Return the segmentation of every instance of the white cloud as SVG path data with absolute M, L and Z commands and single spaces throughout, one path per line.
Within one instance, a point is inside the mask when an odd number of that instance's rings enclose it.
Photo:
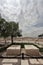
M 0 11 L 2 13 L 2 15 L 6 19 L 11 21 L 13 20 L 17 22 L 19 22 L 20 25 L 19 26 L 20 26 L 20 29 L 22 29 L 23 36 L 37 36 L 39 34 L 39 31 L 43 31 L 43 26 L 41 27 L 41 25 L 40 24 L 43 24 L 42 22 L 43 22 L 43 0 L 0 0 Z M 33 34 L 35 30 L 35 34 Z M 39 24 L 39 27 L 38 27 L 38 24 Z M 36 32 L 38 33 L 36 34 Z M 38 30 L 40 30 L 38 31 Z M 40 22 L 40 23 L 39 22 Z M 36 26 L 37 26 L 37 27 Z M 41 33 L 41 32 L 40 33 Z

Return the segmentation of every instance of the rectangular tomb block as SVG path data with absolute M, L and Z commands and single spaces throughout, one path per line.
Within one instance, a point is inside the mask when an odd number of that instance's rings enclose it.
M 29 61 L 30 65 L 40 65 L 40 63 L 36 60 L 38 59 L 29 59 Z
M 21 65 L 29 65 L 28 60 L 21 60 Z
M 12 46 L 8 48 L 7 49 L 7 55 L 16 55 L 21 53 L 21 46 L 19 45 L 16 46 L 15 44 L 14 46 Z
M 32 45 L 25 45 L 26 54 L 30 55 L 31 56 L 38 56 L 39 54 L 39 49 L 36 47 Z

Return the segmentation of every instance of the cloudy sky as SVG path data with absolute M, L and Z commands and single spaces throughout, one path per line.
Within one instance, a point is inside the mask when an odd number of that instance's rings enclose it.
M 22 30 L 23 37 L 24 36 L 28 36 L 37 37 L 37 35 L 43 33 L 43 0 L 0 0 L 0 12 L 3 18 L 4 17 L 6 20 L 11 21 L 19 22 L 20 29 Z

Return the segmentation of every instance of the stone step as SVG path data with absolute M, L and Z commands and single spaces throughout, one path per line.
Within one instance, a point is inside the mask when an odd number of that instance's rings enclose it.
M 29 65 L 28 60 L 21 60 L 21 65 Z
M 2 64 L 5 65 L 13 65 L 11 64 Z
M 22 53 L 26 54 L 25 48 L 22 48 L 21 50 L 21 54 Z
M 3 59 L 2 62 L 2 64 L 7 64 L 18 63 L 18 59 Z
M 37 59 L 29 59 L 29 61 L 30 65 L 40 65 L 40 64 Z
M 39 63 L 42 65 L 43 65 L 43 59 L 38 59 Z

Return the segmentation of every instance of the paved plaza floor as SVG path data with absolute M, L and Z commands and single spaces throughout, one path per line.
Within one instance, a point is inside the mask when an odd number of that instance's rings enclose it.
M 18 45 L 18 46 L 15 45 L 15 46 L 14 45 L 7 48 L 6 51 L 2 52 L 1 54 L 4 57 L 5 56 L 7 57 L 7 56 L 10 56 L 9 53 L 11 53 L 13 55 L 14 54 L 15 55 L 15 53 L 18 54 L 19 51 L 19 54 L 21 53 L 21 54 L 23 53 L 26 54 L 26 53 L 30 55 L 30 54 L 32 55 L 33 54 L 34 55 L 35 52 L 35 55 L 38 54 L 39 57 L 39 49 L 36 47 L 32 45 L 25 45 L 24 48 L 21 48 L 21 46 Z M 43 65 L 43 59 L 41 58 L 41 59 L 38 58 L 37 60 L 35 57 L 34 59 L 29 58 L 27 59 L 27 58 L 23 59 L 21 58 L 21 59 L 17 59 L 17 58 L 11 58 L 12 59 L 4 58 L 4 59 L 0 58 L 0 65 Z M 16 52 L 16 51 L 18 51 Z M 31 54 L 31 53 L 33 53 Z M 28 53 L 27 52 L 28 52 Z M 8 54 L 8 55 L 7 54 Z
M 0 65 L 43 65 L 43 59 L 0 59 Z

